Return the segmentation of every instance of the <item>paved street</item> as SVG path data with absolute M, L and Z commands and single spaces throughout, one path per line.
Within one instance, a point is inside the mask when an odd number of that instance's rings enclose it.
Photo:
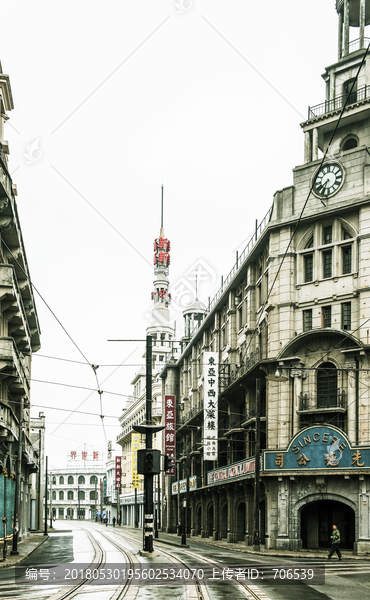
M 142 545 L 142 531 L 130 528 L 106 527 L 100 523 L 67 521 L 60 521 L 55 523 L 55 529 L 43 543 L 17 566 L 17 578 L 20 570 L 37 573 L 37 580 L 28 581 L 15 579 L 14 567 L 0 568 L 0 590 L 2 599 L 53 600 L 70 597 L 86 600 L 116 600 L 123 598 L 142 600 L 157 598 L 163 600 L 197 598 L 201 596 L 206 600 L 251 599 L 291 600 L 303 597 L 307 600 L 348 600 L 368 597 L 370 593 L 370 559 L 346 556 L 342 563 L 333 558 L 330 562 L 316 556 L 265 556 L 252 553 L 243 544 L 235 544 L 229 549 L 191 538 L 187 548 L 179 547 L 179 537 L 160 533 L 160 539 L 155 541 L 155 551 L 151 557 L 139 555 Z M 170 581 L 163 585 L 142 581 L 140 586 L 128 573 L 135 573 L 135 569 L 152 578 L 158 573 L 167 573 Z M 93 563 L 106 580 L 92 581 L 80 575 Z M 192 580 L 186 582 L 178 576 L 180 570 L 196 574 Z M 289 575 L 302 577 L 303 572 L 307 581 L 314 573 L 312 582 L 288 580 Z M 212 580 L 198 587 L 202 572 L 207 573 Z M 126 582 L 119 580 L 118 573 L 126 568 Z M 320 585 L 319 578 L 325 566 L 325 583 Z M 112 581 L 106 582 L 109 570 L 115 574 Z M 241 576 L 242 570 L 250 575 L 250 579 Z M 62 585 L 57 573 L 61 573 L 64 580 Z M 270 574 L 277 579 L 267 581 Z M 71 579 L 66 581 L 67 573 Z

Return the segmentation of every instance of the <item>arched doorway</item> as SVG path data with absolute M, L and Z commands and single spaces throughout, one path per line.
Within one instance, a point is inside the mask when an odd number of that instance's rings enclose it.
M 303 548 L 329 548 L 331 545 L 332 528 L 333 524 L 337 525 L 341 536 L 341 549 L 352 549 L 355 538 L 355 514 L 353 509 L 345 504 L 337 501 L 329 500 L 323 500 L 308 504 L 301 510 L 301 535 Z
M 238 505 L 237 512 L 237 540 L 240 541 L 244 541 L 245 539 L 246 525 L 246 506 L 244 502 L 242 502 Z
M 208 507 L 207 524 L 207 535 L 209 536 L 213 536 L 214 521 L 214 517 L 213 502 L 211 502 Z
M 226 502 L 223 507 L 221 511 L 220 530 L 220 539 L 226 539 L 227 537 L 227 530 L 228 510 L 228 506 Z

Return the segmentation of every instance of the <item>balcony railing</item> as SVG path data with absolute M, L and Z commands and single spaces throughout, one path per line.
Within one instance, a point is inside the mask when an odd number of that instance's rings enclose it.
M 310 411 L 317 412 L 321 410 L 325 411 L 329 409 L 345 409 L 345 390 L 338 388 L 336 393 L 325 395 L 327 396 L 319 396 L 315 393 L 311 392 L 307 393 L 300 393 L 299 400 L 299 411 Z
M 366 49 L 370 42 L 370 38 L 364 38 L 364 46 L 361 46 L 361 41 L 359 37 L 358 39 L 354 40 L 349 43 L 349 53 L 351 53 L 361 49 L 366 50 Z
M 243 361 L 234 367 L 234 369 L 230 370 L 230 373 L 228 375 L 223 369 L 222 377 L 220 373 L 220 380 L 221 386 L 223 391 L 239 379 L 253 366 L 260 360 L 260 353 L 257 349 L 255 352 L 251 352 Z
M 321 116 L 333 111 L 342 109 L 347 100 L 347 106 L 369 99 L 370 99 L 370 86 L 364 86 L 355 91 L 350 94 L 346 94 L 337 97 L 331 100 L 326 101 L 323 103 L 308 108 L 308 120 Z
M 185 415 L 181 416 L 179 420 L 181 425 L 185 424 L 193 418 L 204 409 L 204 405 L 203 401 L 200 401 L 197 405 L 193 407 L 188 411 L 187 411 Z
M 239 270 L 241 266 L 253 250 L 257 242 L 267 227 L 270 221 L 273 207 L 271 206 L 259 225 L 257 225 L 255 230 L 247 245 L 239 256 L 237 261 L 234 265 L 229 273 L 223 281 L 222 285 L 210 302 L 206 313 L 206 317 L 215 306 L 225 291 L 227 287 Z M 204 321 L 204 318 L 194 329 L 192 333 L 192 339 L 193 339 L 199 329 Z M 176 360 L 172 353 L 168 353 L 165 358 L 166 364 L 172 359 Z M 191 343 L 191 339 L 187 345 L 188 347 Z

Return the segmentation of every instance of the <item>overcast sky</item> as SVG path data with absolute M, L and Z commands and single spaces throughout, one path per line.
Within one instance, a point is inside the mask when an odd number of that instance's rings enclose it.
M 337 59 L 337 17 L 334 0 L 264 0 L 201 0 L 57 1 L 2 1 L 3 22 L 0 43 L 2 70 L 10 76 L 15 106 L 4 132 L 10 144 L 10 171 L 18 189 L 18 206 L 32 281 L 76 345 L 68 337 L 41 298 L 35 294 L 42 335 L 42 348 L 33 358 L 33 379 L 32 388 L 33 416 L 44 410 L 47 424 L 46 450 L 52 467 L 64 468 L 70 450 L 82 450 L 84 442 L 105 451 L 106 443 L 100 418 L 99 393 L 68 386 L 97 387 L 94 372 L 85 362 L 97 365 L 107 439 L 114 442 L 121 429 L 117 420 L 131 391 L 130 381 L 143 363 L 144 343 L 108 343 L 111 338 L 144 338 L 151 306 L 153 239 L 159 235 L 161 184 L 165 195 L 164 226 L 171 243 L 170 283 L 183 285 L 172 314 L 179 327 L 186 298 L 191 301 L 194 287 L 192 272 L 201 265 L 204 277 L 199 286 L 199 298 L 207 304 L 234 263 L 236 250 L 242 251 L 256 224 L 266 215 L 276 191 L 292 184 L 292 169 L 303 162 L 304 138 L 299 124 L 307 118 L 307 107 L 324 101 L 325 86 L 320 74 Z M 69 413 L 77 408 L 90 414 Z

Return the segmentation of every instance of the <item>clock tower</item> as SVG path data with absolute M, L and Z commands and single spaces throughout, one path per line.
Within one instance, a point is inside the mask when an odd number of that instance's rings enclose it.
M 338 36 L 338 61 L 326 68 L 322 76 L 326 84 L 325 101 L 308 109 L 308 120 L 301 124 L 305 135 L 304 162 L 308 163 L 319 159 L 319 151 L 325 152 L 329 145 L 327 159 L 338 157 L 341 153 L 360 147 L 366 147 L 370 145 L 370 56 L 367 50 L 370 40 L 365 35 L 366 26 L 370 24 L 370 0 L 337 0 L 336 5 L 339 25 Z M 343 110 L 343 115 L 337 128 L 337 122 Z

